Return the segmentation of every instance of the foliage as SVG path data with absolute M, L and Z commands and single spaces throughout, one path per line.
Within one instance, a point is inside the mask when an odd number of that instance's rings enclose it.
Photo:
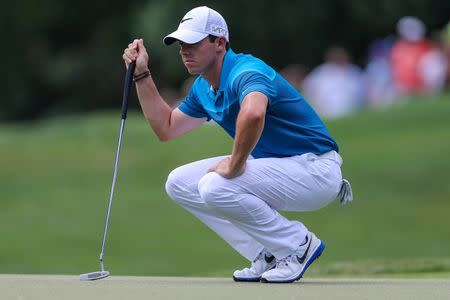
M 169 0 L 91 1 L 45 0 L 37 2 L 29 0 L 8 1 L 7 8 L 0 11 L 1 33 L 3 44 L 0 53 L 3 58 L 4 71 L 0 75 L 2 86 L 0 120 L 19 120 L 41 118 L 46 116 L 91 110 L 114 106 L 119 106 L 123 73 L 122 51 L 135 36 L 144 38 L 151 52 L 151 70 L 160 88 L 178 88 L 187 76 L 177 54 L 177 46 L 163 47 L 161 40 L 164 35 L 176 29 L 178 20 L 192 7 L 206 4 L 222 13 L 228 22 L 231 33 L 232 46 L 236 51 L 251 53 L 265 60 L 277 69 L 291 63 L 301 63 L 311 68 L 319 63 L 326 48 L 333 44 L 339 44 L 348 48 L 359 63 L 363 64 L 368 44 L 375 38 L 393 34 L 396 21 L 403 15 L 414 15 L 420 17 L 432 29 L 441 28 L 448 20 L 449 0 L 410 0 L 392 1 L 388 0 L 372 1 L 367 0 L 265 1 L 223 1 Z

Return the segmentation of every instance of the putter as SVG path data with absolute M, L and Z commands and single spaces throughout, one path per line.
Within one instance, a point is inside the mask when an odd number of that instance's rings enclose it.
M 129 66 L 126 73 L 125 78 L 123 98 L 122 107 L 122 116 L 117 149 L 116 153 L 112 184 L 110 193 L 109 198 L 109 203 L 107 212 L 106 221 L 101 249 L 100 256 L 100 265 L 101 269 L 100 271 L 82 274 L 80 276 L 80 281 L 88 281 L 101 279 L 109 276 L 110 272 L 104 270 L 104 253 L 106 238 L 109 222 L 112 203 L 114 190 L 117 176 L 117 170 L 124 128 L 127 115 L 128 103 L 128 99 L 133 77 L 135 66 L 135 62 L 132 62 Z

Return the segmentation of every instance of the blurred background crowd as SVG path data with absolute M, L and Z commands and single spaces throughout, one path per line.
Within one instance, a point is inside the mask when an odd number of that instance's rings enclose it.
M 341 0 L 299 1 L 281 0 L 276 2 L 255 0 L 244 1 L 150 0 L 130 0 L 125 2 L 116 0 L 75 1 L 63 0 L 19 0 L 7 3 L 7 8 L 0 11 L 2 45 L 0 49 L 3 70 L 0 74 L 1 98 L 0 122 L 42 119 L 48 117 L 120 107 L 124 69 L 122 58 L 123 49 L 135 38 L 143 38 L 150 53 L 150 67 L 153 77 L 169 104 L 174 105 L 184 97 L 192 81 L 179 59 L 177 46 L 165 47 L 162 43 L 163 36 L 176 29 L 179 20 L 190 8 L 201 5 L 208 5 L 221 13 L 229 23 L 231 46 L 235 52 L 249 53 L 262 59 L 277 70 L 301 92 L 323 117 L 338 118 L 367 107 L 385 107 L 416 94 L 438 93 L 449 84 L 449 54 L 450 34 L 449 23 L 450 0 L 351 1 Z M 137 108 L 137 101 L 131 101 L 132 108 Z
M 409 100 L 413 95 L 433 94 L 438 93 L 450 85 L 450 23 L 440 30 L 433 31 L 430 37 L 426 37 L 426 25 L 417 17 L 405 16 L 398 21 L 396 28 L 397 35 L 391 35 L 376 39 L 369 46 L 366 64 L 362 67 L 355 65 L 349 51 L 342 47 L 331 47 L 325 52 L 324 62 L 308 73 L 304 66 L 297 64 L 289 65 L 279 72 L 300 91 L 301 91 L 322 116 L 329 118 L 338 118 L 352 113 L 366 107 L 386 107 L 396 102 Z

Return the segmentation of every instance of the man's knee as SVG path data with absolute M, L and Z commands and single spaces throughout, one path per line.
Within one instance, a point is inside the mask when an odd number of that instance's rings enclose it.
M 176 201 L 181 198 L 179 196 L 186 192 L 185 182 L 184 177 L 185 179 L 185 175 L 182 171 L 182 167 L 179 167 L 170 172 L 168 176 L 165 186 L 166 191 L 170 198 L 171 198 Z
M 229 189 L 225 187 L 225 183 L 226 179 L 222 177 L 218 174 L 214 172 L 210 172 L 205 175 L 201 179 L 198 184 L 198 188 L 201 199 L 211 208 L 222 208 L 225 201 L 230 201 L 230 193 Z

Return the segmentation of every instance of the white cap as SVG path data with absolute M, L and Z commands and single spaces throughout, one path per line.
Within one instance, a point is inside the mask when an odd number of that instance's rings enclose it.
M 169 45 L 178 40 L 188 44 L 193 44 L 200 41 L 209 35 L 215 35 L 213 36 L 224 37 L 229 42 L 229 34 L 226 22 L 220 14 L 214 10 L 205 6 L 197 7 L 189 11 L 182 19 L 176 31 L 166 36 L 163 40 L 164 44 Z
M 424 38 L 426 29 L 424 23 L 420 20 L 414 17 L 408 16 L 407 17 L 403 17 L 398 21 L 397 26 L 397 31 L 400 36 L 405 39 L 413 42 L 418 41 Z

